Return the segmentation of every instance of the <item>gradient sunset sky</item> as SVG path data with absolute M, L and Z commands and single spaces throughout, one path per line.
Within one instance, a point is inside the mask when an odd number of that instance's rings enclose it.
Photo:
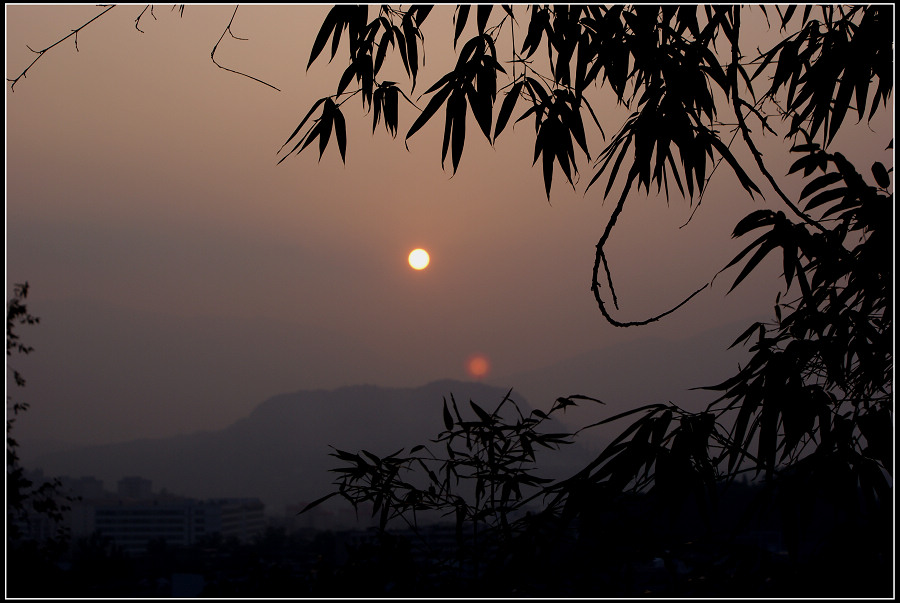
M 733 294 L 725 296 L 737 272 L 727 272 L 685 308 L 651 326 L 621 330 L 604 322 L 590 291 L 594 249 L 615 203 L 602 197 L 605 180 L 583 194 L 595 170 L 581 155 L 581 180 L 573 191 L 557 167 L 550 204 L 545 197 L 540 165 L 532 167 L 534 137 L 531 119 L 507 128 L 493 149 L 471 120 L 458 174 L 440 168 L 443 110 L 404 147 L 403 138 L 418 113 L 402 101 L 398 139 L 373 126 L 356 98 L 343 107 L 348 124 L 347 164 L 343 165 L 333 140 L 320 162 L 315 148 L 278 164 L 278 149 L 317 99 L 333 93 L 344 64 L 341 54 L 328 66 L 326 56 L 305 70 L 313 40 L 329 6 L 240 6 L 231 29 L 240 40 L 224 37 L 215 57 L 222 64 L 270 83 L 281 91 L 215 67 L 209 54 L 234 13 L 234 6 L 186 6 L 183 17 L 166 4 L 134 23 L 143 6 L 119 6 L 77 35 L 47 52 L 6 95 L 6 299 L 15 283 L 29 281 L 28 309 L 41 318 L 40 326 L 18 329 L 35 353 L 12 359 L 29 383 L 9 393 L 33 406 L 16 426 L 19 439 L 100 443 L 225 427 L 270 396 L 289 391 L 364 383 L 413 387 L 440 378 L 468 379 L 466 361 L 480 353 L 491 363 L 487 381 L 512 388 L 511 375 L 640 338 L 680 339 L 708 328 L 769 317 L 780 284 L 774 256 Z M 750 200 L 724 166 L 717 171 L 694 219 L 682 229 L 694 209 L 686 200 L 633 192 L 607 247 L 623 320 L 639 320 L 666 310 L 704 284 L 750 241 L 731 240 L 733 224 L 755 207 L 780 208 L 756 171 L 748 169 L 769 200 Z M 43 49 L 103 10 L 94 6 L 6 5 L 7 78 L 17 77 L 35 57 L 27 48 Z M 453 65 L 451 6 L 437 6 L 425 22 L 425 63 L 412 99 L 416 99 Z M 848 125 L 833 145 L 865 170 L 877 159 L 891 166 L 892 111 L 887 110 L 872 127 Z M 606 89 L 591 98 L 608 138 L 616 132 L 625 114 Z M 770 135 L 761 141 L 776 176 L 787 172 L 786 146 Z M 432 254 L 427 270 L 411 271 L 406 256 L 418 246 Z M 388 55 L 387 67 L 410 94 L 399 55 Z M 728 346 L 739 330 L 714 350 L 684 350 L 700 363 Z M 593 157 L 604 142 L 595 128 L 588 132 Z M 800 178 L 782 179 L 795 196 L 802 187 Z M 622 379 L 646 379 L 637 368 Z M 775 34 L 760 32 L 760 44 Z

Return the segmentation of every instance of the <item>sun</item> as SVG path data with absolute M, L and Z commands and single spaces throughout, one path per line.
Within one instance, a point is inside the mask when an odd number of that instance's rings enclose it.
M 423 270 L 429 265 L 430 259 L 428 252 L 420 247 L 410 252 L 408 259 L 409 265 L 416 270 Z

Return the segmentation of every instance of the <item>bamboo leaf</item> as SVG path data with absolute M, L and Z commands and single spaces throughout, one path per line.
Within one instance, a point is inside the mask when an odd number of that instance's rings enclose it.
M 489 142 L 491 139 L 490 133 L 491 127 L 491 103 L 486 94 L 478 92 L 471 83 L 466 83 L 464 89 L 469 100 L 469 104 L 479 126 Z
M 662 404 L 656 403 L 646 405 L 619 413 L 611 417 L 589 425 L 578 430 L 578 432 L 594 427 L 606 424 L 620 419 L 633 414 L 645 411 L 652 410 L 653 412 L 648 414 L 651 415 L 660 410 L 664 410 L 666 406 Z M 615 440 L 623 439 L 627 437 L 624 432 Z
M 449 96 L 453 89 L 450 85 L 447 85 L 433 96 L 431 100 L 410 128 L 406 135 L 407 140 L 423 126 L 424 126 Z
M 557 398 L 557 403 L 563 400 L 567 401 L 571 404 L 571 400 L 585 400 L 595 402 L 601 404 L 606 404 L 601 400 L 590 396 L 578 394 L 574 394 L 561 398 Z
M 506 126 L 518 99 L 525 80 L 521 80 L 513 85 L 511 89 L 506 94 L 500 109 L 495 126 L 494 142 Z
M 372 460 L 374 465 L 376 466 L 380 466 L 382 464 L 382 460 L 380 458 L 373 454 L 365 450 L 361 450 L 361 453 L 365 455 L 371 460 Z
M 760 209 L 752 212 L 739 221 L 735 227 L 732 234 L 732 238 L 737 238 L 742 236 L 750 231 L 760 227 L 774 224 L 777 218 L 777 214 L 774 211 L 766 209 Z
M 336 107 L 334 113 L 334 130 L 342 160 L 343 163 L 346 163 L 346 148 L 347 144 L 345 119 L 339 108 Z
M 323 155 L 324 151 L 329 141 L 333 129 L 334 119 L 334 115 L 336 108 L 333 102 L 329 101 L 326 105 L 321 119 L 317 127 L 319 128 L 319 147 L 320 155 L 319 160 Z
M 455 16 L 454 41 L 454 48 L 465 26 L 468 17 L 470 6 L 468 5 L 459 5 L 457 8 L 457 12 Z
M 338 16 L 341 11 L 341 7 L 335 6 L 329 12 L 322 24 L 313 45 L 307 67 L 307 71 L 324 48 L 333 31 L 335 31 L 335 35 L 339 39 L 342 28 L 337 28 L 340 24 L 340 20 Z
M 388 44 L 392 46 L 394 45 L 394 36 L 393 31 L 388 27 L 383 34 L 376 55 L 374 66 L 374 73 L 377 74 L 380 70 L 386 55 Z
M 374 133 L 379 122 L 380 122 L 382 109 L 384 105 L 384 97 L 385 93 L 383 88 L 379 88 L 374 92 L 373 101 L 374 109 L 372 131 Z
M 452 142 L 452 164 L 454 174 L 457 170 L 458 166 L 463 150 L 465 138 L 466 106 L 464 93 L 458 90 L 450 97 L 447 108 L 448 116 L 453 113 Z
M 879 162 L 875 162 L 872 166 L 871 170 L 877 185 L 882 188 L 886 188 L 890 186 L 890 177 L 888 172 L 883 164 Z
M 490 3 L 480 4 L 477 7 L 477 24 L 479 34 L 484 34 L 491 11 L 493 7 Z
M 747 263 L 731 287 L 728 292 L 729 293 L 745 278 L 768 253 L 778 246 L 778 242 L 769 236 L 762 243 L 757 251 Z
M 384 115 L 386 127 L 391 133 L 395 138 L 398 130 L 398 116 L 399 90 L 396 86 L 390 86 L 385 93 L 384 100 Z
M 297 513 L 297 515 L 301 515 L 312 509 L 331 498 L 340 494 L 340 492 L 332 492 L 306 505 L 302 510 Z
M 416 81 L 418 70 L 418 60 L 417 37 L 422 36 L 417 25 L 413 23 L 411 14 L 407 13 L 403 20 L 402 25 L 404 33 L 404 38 L 406 42 L 406 51 L 409 67 L 412 77 L 412 89 L 415 90 Z
M 312 107 L 300 123 L 282 146 L 282 150 L 297 134 L 305 124 L 309 118 L 319 105 L 325 102 L 329 98 L 325 97 L 319 99 L 314 103 Z
M 400 52 L 402 62 L 408 76 L 411 76 L 409 60 L 407 53 L 407 43 L 404 35 L 401 29 L 396 25 L 391 27 L 394 33 L 394 37 L 397 42 L 397 46 Z
M 854 82 L 850 76 L 849 69 L 845 69 L 838 91 L 833 101 L 831 121 L 829 128 L 828 138 L 829 142 L 833 141 L 834 137 L 840 126 L 849 107 L 854 89 Z
M 579 107 L 573 107 L 566 116 L 568 118 L 564 121 L 567 125 L 571 133 L 572 137 L 583 151 L 589 161 L 591 159 L 587 144 L 584 126 Z
M 446 430 L 448 431 L 452 430 L 454 423 L 446 402 L 446 397 L 443 403 L 443 419 Z
M 841 187 L 829 190 L 819 194 L 809 200 L 805 207 L 807 211 L 820 206 L 830 201 L 847 196 L 849 194 L 849 190 L 845 187 Z
M 358 65 L 355 61 L 347 67 L 339 81 L 337 92 L 338 95 L 342 94 L 352 80 L 355 75 L 359 78 Z
M 838 172 L 832 172 L 819 177 L 815 179 L 804 187 L 799 198 L 803 199 L 818 190 L 842 180 L 843 176 Z
M 542 164 L 546 195 L 549 201 L 553 172 L 553 165 L 554 152 L 552 148 L 549 148 L 551 143 L 548 134 L 543 127 L 538 137 L 538 139 L 542 138 L 543 133 L 543 146 L 542 150 L 543 154 L 543 164 Z
M 487 412 L 474 402 L 475 401 L 470 400 L 470 404 L 473 409 L 480 419 L 485 423 L 493 423 L 493 419 Z

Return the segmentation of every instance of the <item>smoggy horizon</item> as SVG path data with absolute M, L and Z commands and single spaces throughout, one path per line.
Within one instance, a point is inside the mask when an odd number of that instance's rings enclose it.
M 34 353 L 8 359 L 29 382 L 17 389 L 7 376 L 7 394 L 32 406 L 16 424 L 17 439 L 101 443 L 222 428 L 277 393 L 364 383 L 408 388 L 439 379 L 477 379 L 515 389 L 506 378 L 641 339 L 684 340 L 715 327 L 771 317 L 781 269 L 773 257 L 727 297 L 736 273 L 727 270 L 688 305 L 657 323 L 624 330 L 605 322 L 590 291 L 594 249 L 615 204 L 603 201 L 604 179 L 584 194 L 595 169 L 581 155 L 577 191 L 557 171 L 549 204 L 539 165 L 532 167 L 534 141 L 530 120 L 508 127 L 492 149 L 472 121 L 459 171 L 440 168 L 441 115 L 403 144 L 417 111 L 401 101 L 398 139 L 373 125 L 355 98 L 344 107 L 349 136 L 345 166 L 333 141 L 321 159 L 312 148 L 277 165 L 281 145 L 318 98 L 332 94 L 344 65 L 321 58 L 306 71 L 311 45 L 329 6 L 241 6 L 231 27 L 235 37 L 224 37 L 215 56 L 221 64 L 269 83 L 280 91 L 215 66 L 209 55 L 235 10 L 228 6 L 188 6 L 183 13 L 159 8 L 134 28 L 140 6 L 120 6 L 79 33 L 46 53 L 6 95 L 6 299 L 15 283 L 29 281 L 28 310 L 42 321 L 16 330 Z M 699 209 L 679 197 L 634 191 L 607 246 L 622 320 L 640 320 L 669 309 L 712 278 L 749 242 L 730 238 L 736 221 L 754 209 L 780 206 L 765 186 L 766 200 L 749 198 L 725 168 L 715 172 Z M 93 6 L 7 5 L 7 78 L 15 78 L 34 59 L 31 49 L 45 48 L 102 10 Z M 411 99 L 416 100 L 452 65 L 452 6 L 438 6 L 425 23 L 426 61 Z M 885 144 L 872 149 L 866 123 L 843 130 L 832 146 L 863 166 L 890 159 L 891 115 L 871 124 Z M 594 107 L 609 140 L 625 114 L 604 89 Z M 761 143 L 780 177 L 789 167 L 785 143 L 771 136 Z M 724 352 L 739 330 L 714 349 L 683 350 L 701 365 Z M 418 246 L 430 252 L 430 265 L 421 271 L 410 269 L 406 256 Z M 399 56 L 386 59 L 397 80 L 409 91 Z M 595 127 L 587 133 L 593 159 L 605 142 Z M 637 365 L 622 381 L 652 380 Z M 802 186 L 796 174 L 784 180 L 795 196 Z M 468 370 L 474 354 L 486 359 L 475 375 Z M 729 377 L 715 372 L 701 386 Z

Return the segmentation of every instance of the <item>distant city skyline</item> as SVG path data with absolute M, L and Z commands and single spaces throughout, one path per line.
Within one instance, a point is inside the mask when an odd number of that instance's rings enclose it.
M 70 497 L 61 524 L 67 528 L 73 539 L 83 539 L 98 535 L 109 540 L 127 554 L 146 554 L 154 541 L 165 540 L 167 546 L 178 547 L 193 546 L 214 535 L 224 538 L 234 538 L 242 542 L 248 542 L 262 534 L 266 526 L 263 503 L 257 498 L 248 497 L 207 499 L 201 500 L 165 491 L 153 492 L 152 480 L 133 475 L 118 479 L 115 491 L 106 490 L 102 481 L 90 476 L 58 476 L 61 482 L 61 492 Z M 49 525 L 46 517 L 35 517 L 25 528 L 33 531 Z M 41 541 L 53 533 L 48 528 L 45 534 L 29 534 Z M 30 479 L 43 479 L 43 472 L 28 472 Z

